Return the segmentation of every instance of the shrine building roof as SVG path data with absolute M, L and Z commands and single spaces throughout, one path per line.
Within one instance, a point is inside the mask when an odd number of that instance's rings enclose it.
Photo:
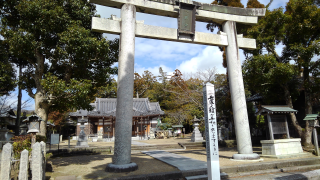
M 96 98 L 95 102 L 91 104 L 94 108 L 94 110 L 92 111 L 82 110 L 78 110 L 75 112 L 71 112 L 69 115 L 72 117 L 88 116 L 89 117 L 116 117 L 116 113 L 117 99 L 115 98 Z M 162 111 L 158 102 L 150 102 L 148 98 L 133 98 L 133 117 L 154 116 L 164 115 L 164 111 Z
M 262 105 L 261 108 L 256 114 L 261 115 L 265 114 L 284 113 L 297 113 L 298 111 L 291 108 L 285 105 Z

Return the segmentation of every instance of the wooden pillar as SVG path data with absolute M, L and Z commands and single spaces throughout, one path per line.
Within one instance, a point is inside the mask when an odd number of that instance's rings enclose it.
M 115 129 L 114 126 L 115 122 L 114 124 L 115 119 L 116 118 L 112 117 L 112 135 L 114 138 L 115 131 L 114 133 Z
M 102 139 L 105 133 L 104 128 L 104 120 L 105 120 L 103 116 L 102 121 L 103 119 L 103 124 L 102 122 L 103 126 L 102 137 Z

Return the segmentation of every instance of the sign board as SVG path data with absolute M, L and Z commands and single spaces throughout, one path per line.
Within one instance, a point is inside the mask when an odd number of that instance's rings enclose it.
M 178 24 L 178 28 L 179 34 L 188 34 L 193 36 L 195 33 L 195 18 L 196 6 L 192 4 L 188 4 L 182 3 L 180 1 L 179 7 L 180 5 Z
M 51 139 L 50 144 L 59 144 L 59 134 L 51 134 Z
M 272 124 L 273 134 L 285 134 L 287 133 L 285 119 L 285 115 L 271 115 L 271 122 Z
M 273 134 L 284 134 L 288 133 L 286 131 L 286 126 L 285 122 L 272 122 Z
M 288 139 L 289 138 L 290 138 L 288 126 L 287 119 L 286 115 L 273 115 L 267 114 L 268 123 L 270 139 L 273 140 L 274 140 L 274 134 L 286 134 Z
M 214 85 L 210 83 L 208 83 L 204 86 L 203 91 L 203 100 L 204 104 L 205 120 L 205 127 L 206 143 L 207 159 L 207 163 L 208 179 L 215 180 L 220 180 L 220 172 L 219 159 L 219 155 L 217 129 L 216 109 L 215 100 L 215 94 Z

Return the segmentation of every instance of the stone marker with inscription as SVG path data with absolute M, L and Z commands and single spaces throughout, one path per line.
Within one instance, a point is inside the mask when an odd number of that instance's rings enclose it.
M 217 129 L 216 110 L 214 85 L 210 83 L 208 83 L 204 86 L 203 91 L 203 100 L 204 104 L 205 120 L 205 130 L 206 140 L 207 162 L 208 179 L 213 180 L 220 180 L 220 176 L 219 155 L 218 142 Z

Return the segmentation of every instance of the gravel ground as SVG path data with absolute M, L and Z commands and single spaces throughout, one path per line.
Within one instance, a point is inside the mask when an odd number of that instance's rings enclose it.
M 52 158 L 48 160 L 52 162 L 53 172 L 46 172 L 47 179 L 54 178 L 58 176 L 63 176 L 74 175 L 77 177 L 84 179 L 98 179 L 119 177 L 136 175 L 165 172 L 178 171 L 178 169 L 172 166 L 166 164 L 147 155 L 140 153 L 136 153 L 131 155 L 132 162 L 136 162 L 139 168 L 137 171 L 125 173 L 115 173 L 105 172 L 105 168 L 107 164 L 112 162 L 112 154 L 87 155 L 68 157 L 62 157 Z M 238 161 L 230 160 L 233 154 L 237 153 L 236 148 L 219 148 L 220 166 L 231 166 L 251 163 L 255 163 L 258 161 Z M 187 150 L 181 150 L 169 151 L 172 153 L 176 153 L 188 157 L 199 160 L 206 161 L 206 154 L 205 147 L 201 149 Z M 157 145 L 164 144 L 176 144 L 179 142 L 181 143 L 190 142 L 190 139 L 177 138 L 175 139 L 157 139 L 153 140 L 139 141 L 140 142 Z M 95 147 L 114 146 L 113 142 L 89 142 L 89 147 Z M 261 154 L 261 147 L 254 147 L 253 149 L 255 153 Z M 272 159 L 266 158 L 262 161 L 281 161 L 287 159 Z M 61 143 L 59 148 L 67 148 L 67 143 Z M 74 147 L 76 142 L 71 140 L 71 147 Z M 292 159 L 298 159 L 299 157 L 295 158 L 289 158 Z M 52 147 L 53 150 L 57 147 Z

